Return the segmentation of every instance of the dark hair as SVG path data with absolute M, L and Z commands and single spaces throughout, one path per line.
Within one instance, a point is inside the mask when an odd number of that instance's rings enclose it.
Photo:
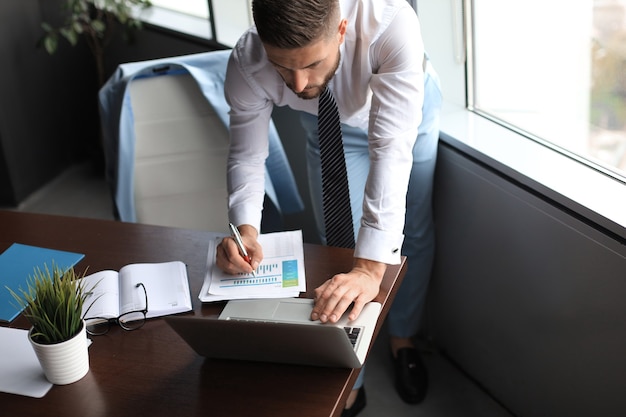
M 333 34 L 337 28 L 340 13 L 338 0 L 253 0 L 252 5 L 253 18 L 260 38 L 262 42 L 275 47 L 288 49 L 304 47 L 313 42 Z

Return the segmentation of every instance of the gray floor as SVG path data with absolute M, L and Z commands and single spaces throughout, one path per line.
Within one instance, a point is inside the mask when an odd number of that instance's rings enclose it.
M 50 214 L 113 220 L 112 202 L 109 189 L 103 177 L 96 172 L 88 163 L 71 167 L 48 184 L 32 194 L 20 204 L 17 210 L 26 212 Z
M 468 417 L 512 417 L 509 413 L 496 403 L 434 348 L 429 346 L 423 348 L 424 358 L 430 377 L 429 393 L 425 401 L 419 405 L 407 405 L 399 398 L 393 387 L 393 376 L 385 334 L 382 334 L 375 344 L 369 359 L 365 379 L 368 407 L 359 415 L 365 417 L 391 416 Z M 93 174 L 93 170 L 87 165 L 77 165 L 69 170 L 32 195 L 16 209 L 20 211 L 105 219 L 113 219 L 111 201 L 108 188 L 102 178 Z

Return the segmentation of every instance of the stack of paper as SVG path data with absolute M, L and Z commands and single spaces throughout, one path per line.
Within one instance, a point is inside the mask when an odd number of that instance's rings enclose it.
M 223 237 L 210 242 L 207 259 L 207 270 L 203 286 L 198 299 L 205 302 L 236 299 L 297 297 L 300 292 L 306 291 L 306 282 L 305 277 L 302 232 L 296 231 L 280 232 L 260 235 L 258 240 L 263 248 L 264 258 L 254 274 L 245 274 L 229 275 L 218 268 L 215 261 L 216 247 Z

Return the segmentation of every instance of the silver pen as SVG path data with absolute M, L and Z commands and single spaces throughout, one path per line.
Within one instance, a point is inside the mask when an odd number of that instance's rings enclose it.
M 234 239 L 243 258 L 247 262 L 251 265 L 252 260 L 248 254 L 245 248 L 243 243 L 242 238 L 236 226 L 229 222 L 229 227 L 231 231 L 232 236 Z M 253 269 L 252 273 L 253 277 L 257 278 L 254 269 Z

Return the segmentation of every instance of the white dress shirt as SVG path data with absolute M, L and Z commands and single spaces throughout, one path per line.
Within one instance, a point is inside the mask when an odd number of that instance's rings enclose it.
M 340 0 L 341 14 L 348 22 L 345 40 L 341 47 L 341 61 L 330 86 L 334 93 L 339 109 L 342 123 L 361 128 L 368 133 L 370 164 L 370 171 L 366 185 L 362 216 L 354 256 L 390 264 L 399 263 L 405 216 L 406 194 L 413 158 L 412 152 L 421 118 L 423 98 L 423 63 L 424 51 L 418 19 L 414 11 L 405 0 Z M 287 107 L 317 115 L 318 99 L 305 100 L 298 97 L 290 90 L 269 61 L 254 27 L 242 36 L 233 50 L 228 66 L 225 87 L 226 100 L 231 107 L 230 118 L 231 143 L 228 165 L 229 217 L 234 224 L 252 224 L 259 231 L 264 193 L 264 161 L 268 153 L 268 127 L 274 105 Z

